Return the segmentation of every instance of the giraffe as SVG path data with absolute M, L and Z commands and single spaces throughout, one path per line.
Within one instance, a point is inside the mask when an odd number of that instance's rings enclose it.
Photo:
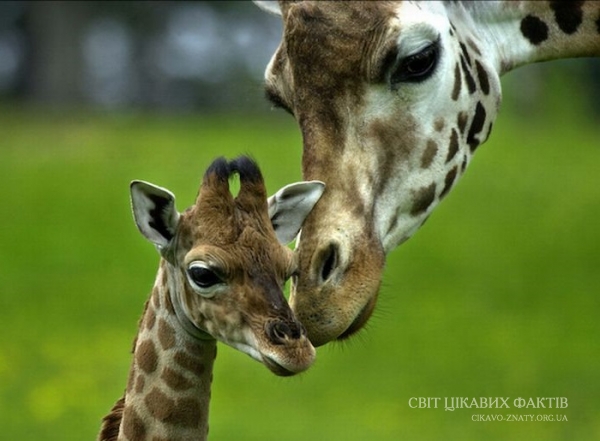
M 302 170 L 304 178 L 324 181 L 327 186 L 322 198 L 306 220 L 298 246 L 300 272 L 293 282 L 290 303 L 315 346 L 350 336 L 362 328 L 374 310 L 387 254 L 414 235 L 463 175 L 478 147 L 488 139 L 501 103 L 500 76 L 525 64 L 561 58 L 600 56 L 600 2 L 588 1 L 284 1 L 255 1 L 261 8 L 281 16 L 284 35 L 265 71 L 265 94 L 275 107 L 281 107 L 296 118 L 303 138 Z
M 175 196 L 167 190 L 142 181 L 132 181 L 131 198 L 135 221 L 141 233 L 160 250 L 161 259 L 155 283 L 139 324 L 139 330 L 134 343 L 133 358 L 125 393 L 104 419 L 98 441 L 179 440 L 205 440 L 208 432 L 208 414 L 213 366 L 217 340 L 233 347 L 261 362 L 277 376 L 290 376 L 305 370 L 314 362 L 315 352 L 303 327 L 295 318 L 282 293 L 282 285 L 297 270 L 293 252 L 282 244 L 292 241 L 297 234 L 305 217 L 322 194 L 323 184 L 318 181 L 289 184 L 267 200 L 262 174 L 254 161 L 243 156 L 229 162 L 222 158 L 215 160 L 205 173 L 195 205 L 181 214 L 175 208 Z M 235 199 L 230 192 L 228 180 L 234 172 L 240 176 L 240 190 Z

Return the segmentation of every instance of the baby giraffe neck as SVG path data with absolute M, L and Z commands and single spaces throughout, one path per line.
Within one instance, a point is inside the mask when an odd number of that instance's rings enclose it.
M 213 365 L 216 354 L 216 340 L 194 338 L 182 327 L 176 316 L 169 292 L 168 265 L 163 260 L 151 296 L 146 305 L 134 346 L 133 359 L 125 396 L 118 401 L 109 415 L 105 417 L 99 439 L 100 441 L 185 440 L 206 440 L 208 431 L 208 416 Z

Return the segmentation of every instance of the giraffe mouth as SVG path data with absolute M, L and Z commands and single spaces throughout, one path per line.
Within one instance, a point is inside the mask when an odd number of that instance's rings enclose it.
M 281 376 L 292 376 L 297 373 L 290 370 L 278 363 L 270 357 L 263 355 L 262 358 L 263 364 L 272 372 L 276 375 Z
M 338 336 L 335 340 L 341 341 L 347 339 L 353 335 L 361 329 L 367 322 L 371 316 L 375 308 L 377 297 L 378 296 L 374 296 L 363 308 L 358 314 L 354 320 L 347 329 Z
M 311 365 L 314 358 L 314 348 L 312 354 L 306 362 L 292 363 L 290 364 L 291 368 L 283 365 L 276 361 L 275 357 L 268 355 L 262 351 L 254 348 L 254 346 L 241 343 L 231 343 L 227 342 L 227 344 L 237 349 L 263 364 L 273 373 L 278 376 L 293 376 L 307 369 Z M 300 358 L 306 357 L 306 355 Z

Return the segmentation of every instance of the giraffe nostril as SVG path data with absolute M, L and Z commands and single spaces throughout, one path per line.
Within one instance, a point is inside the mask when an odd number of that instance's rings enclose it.
M 338 247 L 334 244 L 330 244 L 321 254 L 319 259 L 321 263 L 320 272 L 319 271 L 321 282 L 324 283 L 329 279 L 336 268 L 338 264 Z
M 303 330 L 300 324 L 291 323 L 287 323 L 280 321 L 269 323 L 267 331 L 268 336 L 272 343 L 277 344 L 282 344 L 289 340 L 296 340 L 300 338 L 303 334 Z

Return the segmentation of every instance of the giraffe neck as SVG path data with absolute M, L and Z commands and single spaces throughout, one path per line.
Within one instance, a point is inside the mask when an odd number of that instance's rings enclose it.
M 206 440 L 208 429 L 208 416 L 213 363 L 216 356 L 216 339 L 198 339 L 185 330 L 177 317 L 171 298 L 168 279 L 173 275 L 168 264 L 163 259 L 151 296 L 146 305 L 134 346 L 133 359 L 125 394 L 105 419 L 99 439 L 125 441 L 150 440 Z
M 470 29 L 474 39 L 484 44 L 484 53 L 492 58 L 498 72 L 502 74 L 522 65 L 542 61 L 563 58 L 594 56 L 600 56 L 600 1 L 487 1 L 485 2 L 461 2 L 451 3 L 449 16 L 461 23 L 454 23 L 455 27 L 462 30 Z

